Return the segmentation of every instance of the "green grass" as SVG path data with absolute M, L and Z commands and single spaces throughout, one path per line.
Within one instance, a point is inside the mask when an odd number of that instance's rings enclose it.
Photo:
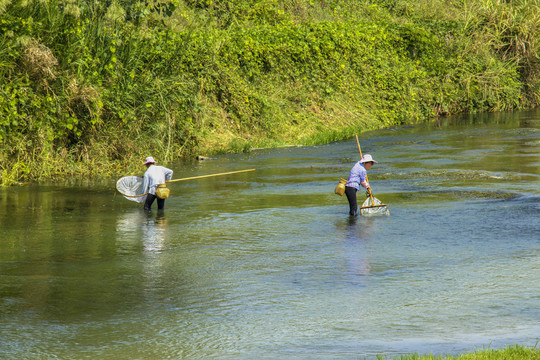
M 482 349 L 469 353 L 462 354 L 454 356 L 446 355 L 439 356 L 427 355 L 420 356 L 415 354 L 390 358 L 382 355 L 376 357 L 379 360 L 388 360 L 392 359 L 397 360 L 471 360 L 536 360 L 540 359 L 540 350 L 536 347 L 529 347 L 517 345 L 511 346 L 504 349 Z
M 151 154 L 164 163 L 185 157 L 247 151 L 251 148 L 322 144 L 346 138 L 363 131 L 424 121 L 448 114 L 524 109 L 540 105 L 540 2 L 536 0 L 505 1 L 383 0 L 276 1 L 272 0 L 179 0 L 139 1 L 0 0 L 0 55 L 0 165 L 0 186 L 65 176 L 100 177 L 135 171 L 140 160 Z

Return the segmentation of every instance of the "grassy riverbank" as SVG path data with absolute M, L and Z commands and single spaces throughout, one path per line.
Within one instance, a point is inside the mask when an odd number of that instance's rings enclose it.
M 536 107 L 540 100 L 540 47 L 540 0 L 499 1 L 377 0 L 280 1 L 276 0 L 170 0 L 97 2 L 86 0 L 0 0 L 0 161 L 0 185 L 70 176 L 97 177 L 139 171 L 142 158 L 151 154 L 162 163 L 189 156 L 246 151 L 255 147 L 319 144 L 341 139 L 362 131 L 422 121 L 437 116 L 467 112 L 501 111 Z
M 413 355 L 402 356 L 392 359 L 401 360 L 477 360 L 536 360 L 540 359 L 540 349 L 533 347 L 524 347 L 517 345 L 502 349 L 485 349 L 459 355 L 455 356 L 443 356 L 423 355 L 425 356 Z M 386 360 L 390 358 L 383 356 L 378 356 L 377 359 L 382 360 Z

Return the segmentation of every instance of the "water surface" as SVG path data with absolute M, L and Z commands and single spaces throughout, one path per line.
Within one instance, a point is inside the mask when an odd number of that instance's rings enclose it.
M 371 153 L 379 163 L 369 173 L 374 195 L 390 205 L 390 217 L 349 218 L 347 200 L 332 193 L 340 177 L 345 177 L 359 157 L 355 139 L 323 146 L 285 148 L 218 157 L 200 163 L 169 163 L 177 178 L 253 168 L 255 172 L 171 184 L 165 211 L 145 213 L 139 206 L 114 193 L 115 178 L 91 183 L 71 182 L 22 186 L 0 190 L 0 339 L 0 358 L 13 359 L 254 359 L 348 359 L 412 353 L 454 354 L 486 347 L 498 348 L 515 343 L 534 346 L 540 337 L 540 111 L 450 118 L 435 123 L 361 134 L 362 153 Z

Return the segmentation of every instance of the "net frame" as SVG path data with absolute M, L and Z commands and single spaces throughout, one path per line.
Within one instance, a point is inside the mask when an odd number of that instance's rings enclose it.
M 386 204 L 383 204 L 380 200 L 375 197 L 370 196 L 364 201 L 360 209 L 361 216 L 389 216 L 390 214 L 389 210 Z
M 144 192 L 143 187 L 143 177 L 137 176 L 126 176 L 119 179 L 116 183 L 116 187 L 117 191 L 127 199 L 133 201 L 140 203 L 144 202 L 146 200 L 146 196 L 149 192 Z

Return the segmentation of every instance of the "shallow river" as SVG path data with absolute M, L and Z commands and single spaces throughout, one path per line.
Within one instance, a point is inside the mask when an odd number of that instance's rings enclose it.
M 177 178 L 253 168 L 255 172 L 174 183 L 164 213 L 146 213 L 136 204 L 115 193 L 115 178 L 101 182 L 28 185 L 0 190 L 0 359 L 370 359 L 380 354 L 392 357 L 405 353 L 455 354 L 488 347 L 497 348 L 512 344 L 536 345 L 540 338 L 540 111 L 508 114 L 480 115 L 364 134 L 359 138 L 363 153 L 370 153 L 379 163 L 368 173 L 374 195 L 389 205 L 390 217 L 349 217 L 346 198 L 333 194 L 334 187 L 359 158 L 355 139 L 316 147 L 295 147 L 218 157 L 198 163 L 169 163 Z

